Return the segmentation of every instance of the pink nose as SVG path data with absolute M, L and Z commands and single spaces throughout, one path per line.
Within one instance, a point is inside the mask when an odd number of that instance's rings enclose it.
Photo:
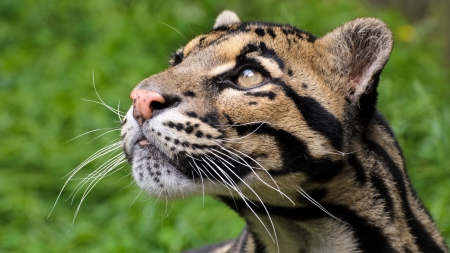
M 144 121 L 150 118 L 153 112 L 154 108 L 154 102 L 158 103 L 163 104 L 165 103 L 165 99 L 158 93 L 153 91 L 141 89 L 136 89 L 131 92 L 130 97 L 133 101 L 133 117 L 135 118 L 139 125 L 142 125 Z

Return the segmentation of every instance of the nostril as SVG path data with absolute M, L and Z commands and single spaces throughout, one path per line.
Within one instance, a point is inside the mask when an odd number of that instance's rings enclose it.
M 161 103 L 157 101 L 153 101 L 150 105 L 151 110 L 152 112 L 152 116 L 155 116 L 159 114 L 165 110 L 176 106 L 181 102 L 181 100 L 178 96 L 172 95 L 163 95 L 164 99 L 164 103 Z
M 161 110 L 167 107 L 165 103 L 161 103 L 157 101 L 153 101 L 152 103 L 151 101 L 150 108 L 152 112 L 155 110 Z

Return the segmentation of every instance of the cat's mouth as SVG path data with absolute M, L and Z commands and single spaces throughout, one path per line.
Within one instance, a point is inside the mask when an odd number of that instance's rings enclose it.
M 144 138 L 142 139 L 137 141 L 137 143 L 138 143 L 140 147 L 143 147 L 151 145 L 150 141 L 148 139 Z

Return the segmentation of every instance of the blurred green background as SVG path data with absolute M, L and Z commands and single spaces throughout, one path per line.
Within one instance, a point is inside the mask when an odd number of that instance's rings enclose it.
M 117 108 L 119 101 L 123 111 L 130 105 L 129 92 L 140 80 L 166 68 L 167 55 L 196 35 L 210 30 L 218 13 L 225 9 L 233 9 L 244 20 L 261 20 L 292 24 L 319 36 L 350 19 L 363 16 L 375 16 L 385 21 L 395 34 L 394 51 L 382 75 L 379 106 L 393 127 L 404 150 L 410 175 L 419 195 L 436 220 L 447 241 L 450 242 L 450 171 L 448 167 L 450 126 L 450 96 L 448 22 L 448 1 L 361 1 L 357 0 L 337 1 L 321 1 L 311 0 L 283 2 L 273 0 L 241 1 L 133 1 L 80 0 L 75 1 L 1 0 L 0 5 L 0 247 L 1 252 L 173 252 L 231 238 L 237 235 L 244 224 L 237 216 L 221 204 L 209 198 L 194 198 L 176 201 L 154 200 L 145 196 L 133 185 L 128 166 L 100 182 L 84 201 L 72 227 L 72 221 L 82 194 L 75 196 L 73 203 L 67 199 L 79 181 L 72 181 L 64 191 L 51 216 L 47 218 L 65 180 L 64 176 L 90 155 L 119 136 L 116 131 L 89 142 L 103 132 L 92 133 L 67 143 L 73 137 L 91 130 L 119 126 L 117 116 L 102 106 L 81 99 L 96 99 L 92 78 L 94 71 L 96 88 L 107 104 Z M 83 169 L 78 175 L 79 180 L 99 165 L 94 162 Z M 181 35 L 162 23 L 175 27 Z

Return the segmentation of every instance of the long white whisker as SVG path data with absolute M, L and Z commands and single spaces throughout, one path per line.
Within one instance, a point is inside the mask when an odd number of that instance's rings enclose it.
M 90 102 L 101 105 L 105 106 L 108 110 L 112 111 L 114 114 L 118 114 L 123 117 L 125 114 L 125 112 L 120 111 L 116 111 L 118 110 L 106 104 L 102 101 L 103 102 L 94 101 L 96 100 L 84 99 L 80 99 L 83 101 Z
M 75 213 L 74 217 L 72 221 L 72 226 L 74 223 L 76 218 L 79 211 L 84 200 L 90 192 L 95 186 L 98 182 L 99 182 L 106 176 L 109 176 L 113 174 L 118 171 L 118 166 L 123 163 L 126 162 L 125 157 L 125 155 L 122 155 L 122 157 L 118 157 L 115 163 L 110 167 L 109 171 L 108 171 L 103 174 L 104 176 L 102 177 L 97 178 L 89 184 L 87 188 L 83 194 L 75 212 Z
M 116 131 L 120 131 L 122 129 L 115 129 L 111 130 L 101 134 L 93 139 L 86 144 L 88 144 L 104 135 L 105 135 L 112 132 Z
M 249 185 L 231 169 L 226 165 L 224 164 L 225 167 L 234 175 L 257 197 L 260 202 L 262 206 L 266 212 L 271 225 L 274 233 L 274 237 L 272 237 L 272 235 L 266 227 L 266 229 L 268 233 L 271 238 L 277 245 L 278 248 L 278 242 L 276 232 L 274 225 L 274 224 L 268 211 L 262 200 L 259 196 L 253 189 L 250 185 Z M 221 172 L 225 175 L 228 175 L 216 164 L 212 160 L 208 159 L 208 156 L 205 157 L 218 167 Z M 265 228 L 265 224 L 263 223 L 262 224 Z M 238 191 L 242 193 L 240 190 Z M 274 238 L 275 236 L 275 240 Z
M 233 138 L 225 138 L 220 140 L 227 142 L 235 140 L 240 140 L 245 138 L 251 135 L 257 131 L 262 125 L 266 124 L 268 119 L 269 119 L 270 116 L 260 123 L 257 128 L 250 133 L 244 136 Z M 248 124 L 241 124 L 243 125 L 247 125 L 251 123 L 246 123 Z M 237 124 L 236 126 L 238 126 Z
M 120 142 L 116 143 L 115 143 L 108 145 L 101 149 L 96 152 L 92 155 L 86 159 L 84 161 L 65 176 L 62 178 L 67 178 L 67 179 L 59 193 L 51 210 L 47 218 L 51 215 L 58 201 L 61 196 L 63 191 L 67 185 L 68 183 L 76 173 L 89 163 L 98 158 L 106 154 L 114 151 L 120 148 Z
M 75 137 L 63 143 L 64 144 L 65 144 L 74 140 L 80 137 L 90 133 L 104 130 L 120 130 L 120 128 L 100 128 L 102 129 L 97 129 L 86 132 Z
M 341 220 L 332 214 L 327 210 L 318 202 L 310 196 L 302 189 L 300 188 L 298 191 L 300 194 L 316 206 L 324 212 L 333 218 L 340 222 L 344 223 L 345 224 L 349 224 Z

